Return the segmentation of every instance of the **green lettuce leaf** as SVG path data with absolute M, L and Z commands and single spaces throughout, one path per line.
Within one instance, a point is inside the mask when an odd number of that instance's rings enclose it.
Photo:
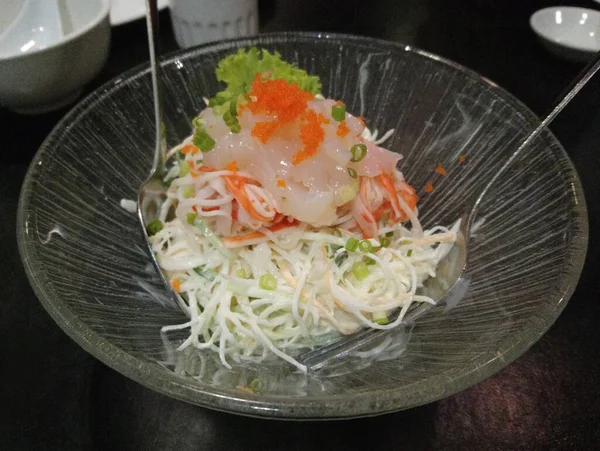
M 309 76 L 306 71 L 298 68 L 293 65 L 282 60 L 278 51 L 273 54 L 264 49 L 260 50 L 254 47 L 247 50 L 241 49 L 235 54 L 229 56 L 220 61 L 216 70 L 217 79 L 227 84 L 226 91 L 239 94 L 248 92 L 257 73 L 268 74 L 269 79 L 283 79 L 290 83 L 296 83 L 302 90 L 318 94 L 321 90 L 321 84 L 318 76 Z
M 281 59 L 279 52 L 271 53 L 264 49 L 260 50 L 254 47 L 247 50 L 241 49 L 236 53 L 225 58 L 220 61 L 216 70 L 217 79 L 226 84 L 226 88 L 209 100 L 209 107 L 213 108 L 215 114 L 223 116 L 224 121 L 234 133 L 238 133 L 240 129 L 237 117 L 237 109 L 238 103 L 247 101 L 249 92 L 257 74 L 262 74 L 262 77 L 270 79 L 283 79 L 290 83 L 295 83 L 303 90 L 319 95 L 322 87 L 318 76 L 308 76 L 307 72 Z M 203 131 L 194 125 L 197 132 Z

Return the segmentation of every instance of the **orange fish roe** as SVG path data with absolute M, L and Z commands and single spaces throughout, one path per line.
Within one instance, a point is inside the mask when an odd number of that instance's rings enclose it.
M 288 187 L 287 186 L 286 180 L 278 179 L 276 183 L 277 187 L 284 188 Z
M 195 154 L 198 152 L 198 148 L 196 146 L 189 144 L 181 148 L 181 153 L 183 154 L 187 154 L 192 153 L 190 154 Z
M 338 137 L 343 138 L 351 131 L 347 125 L 345 120 L 342 120 L 338 126 L 336 133 Z
M 270 122 L 260 122 L 256 123 L 251 132 L 252 136 L 257 138 L 264 144 L 269 140 L 281 125 L 278 121 L 274 121 Z
M 255 114 L 262 113 L 278 115 L 278 120 L 285 123 L 294 121 L 299 116 L 307 109 L 307 102 L 314 99 L 314 94 L 304 91 L 296 84 L 291 84 L 282 79 L 267 80 L 262 81 L 258 73 L 249 93 L 250 98 L 256 98 L 256 101 L 246 103 L 244 107 L 249 109 Z
M 298 165 L 303 161 L 315 155 L 319 146 L 324 140 L 325 136 L 325 132 L 322 127 L 322 124 L 328 124 L 329 120 L 322 114 L 318 114 L 313 110 L 308 109 L 304 116 L 300 131 L 301 139 L 304 145 L 304 149 L 298 151 L 294 156 L 293 161 L 293 165 Z
M 435 170 L 435 172 L 441 175 L 446 175 L 447 173 L 447 172 L 444 168 L 442 164 L 443 163 L 438 163 L 438 165 Z
M 304 91 L 296 84 L 292 84 L 282 79 L 266 80 L 262 80 L 260 74 L 256 74 L 255 80 L 252 84 L 249 94 L 250 98 L 256 100 L 247 103 L 240 108 L 248 108 L 253 114 L 273 114 L 277 116 L 277 120 L 270 122 L 260 122 L 255 125 L 251 133 L 265 144 L 281 126 L 294 121 L 307 110 L 307 103 L 314 98 L 314 94 Z
M 226 165 L 225 169 L 229 171 L 236 172 L 238 171 L 238 168 L 237 161 L 233 160 L 235 161 L 231 161 L 230 163 Z
M 458 157 L 458 159 L 460 163 L 464 163 L 466 159 L 467 158 L 463 155 L 462 155 Z
M 432 192 L 433 190 L 433 184 L 431 183 L 427 183 L 424 189 L 425 192 L 428 193 Z
M 181 288 L 181 283 L 179 279 L 175 279 L 171 281 L 172 288 L 178 293 L 180 292 Z

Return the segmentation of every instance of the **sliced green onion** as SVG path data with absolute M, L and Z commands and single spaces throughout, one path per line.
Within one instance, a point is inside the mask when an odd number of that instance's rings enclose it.
M 364 258 L 363 256 L 363 261 L 369 266 L 371 266 L 376 264 L 376 261 L 374 259 L 365 256 Z
M 184 177 L 190 173 L 190 167 L 187 161 L 182 161 L 180 165 L 179 177 Z
M 277 282 L 274 276 L 270 274 L 263 274 L 259 279 L 259 287 L 265 290 L 275 290 L 277 286 Z
M 223 116 L 223 119 L 226 124 L 226 125 L 230 126 L 234 124 L 237 120 L 231 112 L 232 111 L 226 111 Z
M 356 250 L 359 244 L 359 240 L 353 237 L 352 237 L 347 240 L 345 245 L 345 249 L 352 252 Z
M 162 230 L 163 230 L 163 224 L 159 219 L 155 219 L 149 223 L 146 228 L 149 236 L 153 236 L 154 235 Z
M 193 225 L 195 221 L 198 216 L 198 214 L 194 213 L 188 213 L 186 216 L 186 220 L 188 224 Z
M 394 232 L 392 231 L 390 231 L 386 233 L 385 236 L 390 238 L 394 236 Z
M 407 257 L 411 257 L 412 255 L 413 250 L 411 249 L 410 248 L 407 252 Z
M 247 277 L 246 271 L 242 268 L 236 271 L 236 277 L 243 279 L 246 279 Z
M 195 129 L 199 130 L 203 129 L 204 125 L 202 118 L 199 116 L 198 116 L 193 119 L 192 120 L 192 124 L 194 128 Z
M 333 235 L 337 237 L 342 237 L 342 234 L 340 230 L 336 228 L 332 230 L 332 235 Z
M 373 252 L 373 247 L 372 243 L 368 240 L 362 240 L 358 245 L 359 250 L 363 252 L 367 252 L 369 253 Z
M 260 379 L 259 378 L 255 378 L 250 382 L 249 387 L 253 392 L 258 393 L 262 392 L 264 389 L 264 385 Z
M 354 262 L 352 269 L 352 271 L 354 275 L 359 281 L 367 278 L 369 274 L 369 271 L 367 265 L 364 261 Z
M 356 179 L 358 175 L 356 170 L 353 168 L 349 168 L 351 167 L 347 168 L 347 173 L 348 171 L 349 176 L 355 179 Z
M 230 107 L 229 112 L 234 116 L 232 117 L 237 117 L 237 98 L 233 98 L 230 102 Z
M 383 247 L 389 247 L 391 243 L 391 241 L 388 237 L 384 236 L 385 237 L 380 237 L 379 242 L 380 240 L 380 246 Z
M 232 125 L 231 125 L 230 129 L 232 133 L 239 133 L 241 131 L 241 127 L 239 123 L 240 122 L 237 122 Z
M 196 192 L 195 189 L 195 187 L 191 185 L 186 185 L 188 186 L 183 187 L 182 192 L 182 196 L 185 198 L 190 198 L 194 196 Z
M 344 105 L 337 104 L 332 107 L 332 115 L 333 119 L 339 122 L 345 119 L 346 110 L 346 106 Z
M 215 141 L 206 131 L 202 130 L 196 130 L 193 140 L 193 144 L 197 147 L 203 152 L 208 152 L 212 150 L 215 145 Z
M 372 317 L 374 322 L 379 325 L 385 325 L 389 323 L 389 320 L 385 311 L 376 311 L 378 312 L 373 312 Z
M 362 161 L 365 157 L 367 153 L 367 148 L 365 144 L 360 143 L 352 146 L 351 149 L 352 158 L 349 160 L 354 163 Z

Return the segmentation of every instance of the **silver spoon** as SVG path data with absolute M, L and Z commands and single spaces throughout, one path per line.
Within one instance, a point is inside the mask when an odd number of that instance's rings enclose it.
M 600 68 L 600 52 L 595 55 L 593 60 L 581 71 L 561 99 L 541 123 L 527 137 L 480 192 L 470 210 L 463 216 L 455 245 L 452 253 L 442 261 L 438 267 L 438 273 L 442 273 L 442 277 L 437 276 L 432 280 L 433 284 L 425 287 L 423 294 L 437 300 L 436 305 L 444 303 L 451 305 L 465 295 L 469 285 L 468 266 L 468 245 L 471 228 L 483 199 L 491 187 L 530 143 L 538 137 L 590 80 Z M 341 339 L 334 343 L 303 354 L 298 358 L 299 362 L 305 365 L 309 371 L 316 371 L 325 367 L 331 362 L 342 359 L 352 352 L 382 338 L 395 329 L 380 330 L 366 329 Z M 408 311 L 404 318 L 399 325 L 406 325 L 411 324 L 430 310 L 434 306 L 430 304 L 421 304 Z M 440 290 L 442 286 L 450 287 L 444 292 L 439 296 Z M 398 315 L 396 311 L 393 316 L 389 317 L 390 322 L 394 321 Z M 447 271 L 441 268 L 450 265 Z
M 179 298 L 170 285 L 167 277 L 158 263 L 154 252 L 150 243 L 147 228 L 150 223 L 158 218 L 162 206 L 167 198 L 166 190 L 162 180 L 165 172 L 167 146 L 166 131 L 162 117 L 162 87 L 160 74 L 161 70 L 158 60 L 158 15 L 157 0 L 146 0 L 146 15 L 152 84 L 155 119 L 155 144 L 153 165 L 147 178 L 138 191 L 137 211 L 139 220 L 143 230 L 143 235 L 151 255 L 152 261 L 172 297 L 179 303 Z

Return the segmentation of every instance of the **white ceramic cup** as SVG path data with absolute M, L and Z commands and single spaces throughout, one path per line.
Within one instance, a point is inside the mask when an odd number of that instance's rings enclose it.
M 208 42 L 237 37 L 252 36 L 258 34 L 258 0 L 170 0 L 170 12 L 176 40 L 181 48 L 190 47 Z

